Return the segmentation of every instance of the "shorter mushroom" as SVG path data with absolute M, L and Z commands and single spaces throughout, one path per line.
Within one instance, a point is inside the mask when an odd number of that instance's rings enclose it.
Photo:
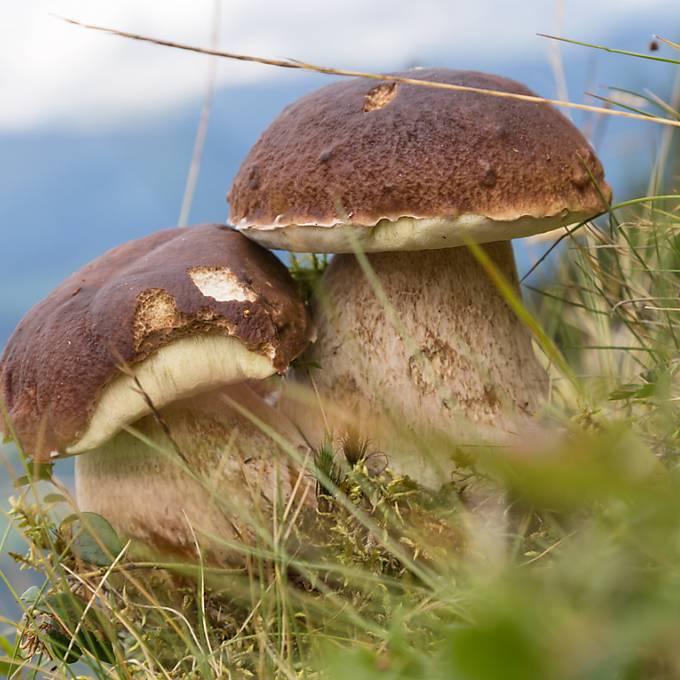
M 37 462 L 76 454 L 76 486 L 79 509 L 103 515 L 121 535 L 141 540 L 155 550 L 183 557 L 195 557 L 198 541 L 207 559 L 218 564 L 243 564 L 243 553 L 234 550 L 233 541 L 255 544 L 259 530 L 279 507 L 312 501 L 310 478 L 303 469 L 310 452 L 295 428 L 261 395 L 262 380 L 284 371 L 306 346 L 312 334 L 310 319 L 284 266 L 270 253 L 229 228 L 216 225 L 162 231 L 111 250 L 67 279 L 47 298 L 28 312 L 10 339 L 0 362 L 0 395 L 19 446 Z

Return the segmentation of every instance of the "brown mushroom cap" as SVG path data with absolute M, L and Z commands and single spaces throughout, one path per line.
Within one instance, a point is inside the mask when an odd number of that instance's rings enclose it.
M 203 225 L 187 229 L 169 229 L 112 249 L 64 281 L 54 292 L 28 312 L 10 339 L 0 362 L 0 395 L 17 438 L 26 453 L 43 460 L 72 447 L 86 431 L 103 392 L 118 379 L 126 378 L 120 366 L 140 367 L 154 359 L 162 349 L 196 338 L 221 338 L 220 350 L 237 355 L 234 378 L 260 377 L 285 370 L 307 345 L 311 334 L 311 322 L 286 269 L 276 257 L 233 230 L 219 225 Z M 249 359 L 257 365 L 257 375 L 249 376 Z M 194 392 L 201 391 L 200 377 L 190 387 Z
M 468 237 L 480 242 L 512 239 L 582 220 L 602 211 L 612 192 L 604 180 L 603 168 L 583 135 L 553 106 L 466 92 L 457 92 L 386 81 L 376 85 L 376 81 L 358 78 L 339 81 L 305 96 L 286 108 L 262 135 L 241 166 L 228 197 L 231 207 L 230 221 L 250 237 L 274 247 L 332 252 L 352 251 L 352 238 L 358 238 L 366 250 L 413 250 L 458 246 Z M 487 74 L 438 68 L 393 74 L 425 80 L 532 95 L 531 91 L 517 82 Z

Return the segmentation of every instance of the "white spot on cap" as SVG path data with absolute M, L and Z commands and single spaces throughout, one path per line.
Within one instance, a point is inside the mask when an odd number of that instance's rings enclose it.
M 194 267 L 188 270 L 188 274 L 192 281 L 204 296 L 212 298 L 217 301 L 235 301 L 242 302 L 247 301 L 254 302 L 258 297 L 248 286 L 241 282 L 234 272 L 227 268 Z

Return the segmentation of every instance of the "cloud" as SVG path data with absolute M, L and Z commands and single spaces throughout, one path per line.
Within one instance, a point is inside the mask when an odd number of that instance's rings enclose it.
M 23 129 L 56 124 L 81 128 L 117 124 L 134 117 L 168 109 L 199 96 L 205 88 L 208 58 L 85 31 L 58 21 L 51 13 L 184 42 L 207 46 L 210 40 L 214 0 L 114 0 L 20 0 L 5 5 L 0 26 L 0 87 L 4 97 L 0 112 L 0 129 Z M 290 57 L 329 65 L 375 69 L 397 68 L 432 55 L 465 55 L 478 54 L 480 66 L 517 57 L 545 60 L 547 43 L 534 35 L 538 31 L 556 31 L 590 41 L 606 37 L 614 23 L 629 23 L 642 12 L 672 13 L 676 0 L 517 0 L 513 2 L 494 0 L 457 1 L 453 0 L 222 0 L 219 45 L 224 49 L 263 56 Z M 263 66 L 222 61 L 218 68 L 220 85 L 297 77 L 295 73 Z

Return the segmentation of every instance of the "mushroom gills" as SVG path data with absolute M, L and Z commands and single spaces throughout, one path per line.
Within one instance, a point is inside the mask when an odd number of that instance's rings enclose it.
M 238 227 L 244 235 L 269 248 L 284 249 L 299 252 L 338 253 L 353 253 L 359 250 L 367 253 L 393 251 L 418 251 L 450 248 L 463 246 L 469 241 L 483 243 L 505 240 L 509 233 L 518 238 L 560 227 L 565 227 L 579 221 L 586 213 L 563 211 L 549 217 L 541 216 L 540 209 L 536 207 L 537 216 L 508 213 L 493 219 L 482 215 L 464 214 L 457 217 L 446 217 L 422 218 L 403 216 L 396 219 L 385 218 L 372 225 L 365 225 L 339 221 L 329 224 L 250 225 L 244 221 Z
M 243 565 L 250 546 L 272 547 L 268 542 L 275 515 L 283 515 L 289 502 L 294 510 L 299 502 L 306 507 L 313 501 L 313 479 L 304 469 L 309 461 L 308 449 L 291 423 L 244 382 L 176 402 L 160 410 L 159 415 L 147 415 L 97 448 L 76 457 L 76 491 L 79 509 L 103 515 L 122 536 L 140 541 L 154 551 L 195 560 L 198 543 L 208 562 L 228 566 Z M 281 448 L 270 435 L 269 428 L 286 442 L 295 455 Z M 163 428 L 169 428 L 170 440 Z
M 264 380 L 275 372 L 271 359 L 266 356 L 247 350 L 237 338 L 214 334 L 204 334 L 180 338 L 169 344 L 134 366 L 134 376 L 123 372 L 105 388 L 101 395 L 85 431 L 78 440 L 66 449 L 67 454 L 78 454 L 100 446 L 121 429 L 122 425 L 134 422 L 151 412 L 149 401 L 158 409 L 179 399 L 212 389 L 225 384 L 236 383 L 247 378 Z

